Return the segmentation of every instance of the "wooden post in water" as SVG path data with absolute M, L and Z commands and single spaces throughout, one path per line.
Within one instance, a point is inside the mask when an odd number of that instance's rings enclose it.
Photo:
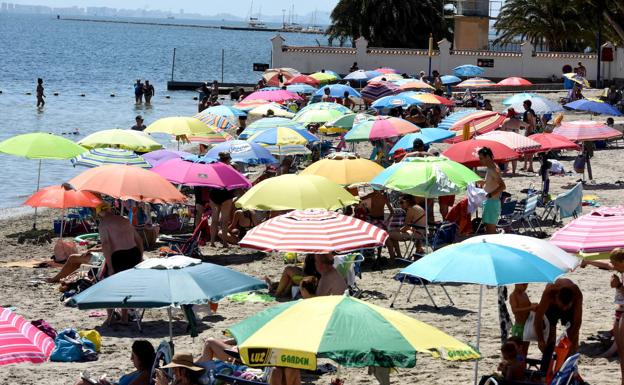
M 221 62 L 221 83 L 225 82 L 224 81 L 224 49 L 222 49 Z
M 173 53 L 172 64 L 171 77 L 171 81 L 175 80 L 174 79 L 174 73 L 175 63 L 176 49 L 174 46 Z

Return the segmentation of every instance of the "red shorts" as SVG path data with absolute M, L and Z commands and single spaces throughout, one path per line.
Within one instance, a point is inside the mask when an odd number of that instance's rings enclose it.
M 455 195 L 450 195 L 446 196 L 442 196 L 438 197 L 438 200 L 439 204 L 443 204 L 449 206 L 453 206 L 455 199 Z

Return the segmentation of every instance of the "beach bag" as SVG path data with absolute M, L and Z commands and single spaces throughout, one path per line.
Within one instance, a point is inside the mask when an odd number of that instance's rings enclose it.
M 94 344 L 95 348 L 95 351 L 99 353 L 101 348 L 101 336 L 99 332 L 95 330 L 82 330 L 78 332 L 78 333 L 82 339 L 85 339 L 90 341 Z
M 574 171 L 577 173 L 584 173 L 585 169 L 585 167 L 586 159 L 584 154 L 578 154 L 574 160 L 573 165 Z
M 95 351 L 95 345 L 89 340 L 81 338 L 76 330 L 67 328 L 60 332 L 55 339 L 55 347 L 50 357 L 50 360 L 56 362 L 67 362 L 90 361 L 97 359 L 97 354 Z
M 57 331 L 44 320 L 40 319 L 38 320 L 31 321 L 31 324 L 44 333 L 49 336 L 53 339 L 57 337 Z
M 523 337 L 523 341 L 537 341 L 537 337 L 534 326 L 535 320 L 535 312 L 531 311 L 526 321 L 524 326 Z M 543 331 L 544 341 L 548 340 L 550 329 L 550 324 L 548 318 L 544 315 L 544 327 Z
M 164 232 L 169 232 L 178 231 L 182 228 L 182 223 L 180 219 L 178 214 L 170 214 L 166 216 L 165 216 L 161 222 L 160 225 L 160 229 Z

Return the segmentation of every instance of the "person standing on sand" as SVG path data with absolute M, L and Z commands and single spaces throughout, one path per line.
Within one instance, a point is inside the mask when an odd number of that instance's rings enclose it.
M 501 211 L 501 204 L 500 195 L 507 188 L 502 178 L 500 169 L 493 160 L 493 155 L 492 150 L 488 147 L 479 148 L 478 154 L 481 165 L 487 167 L 483 188 L 487 194 L 487 199 L 483 205 L 483 211 L 482 220 L 485 225 L 487 234 L 496 234 L 496 226 L 498 222 Z
M 523 102 L 523 106 L 525 110 L 523 114 L 523 121 L 525 124 L 525 136 L 530 136 L 535 132 L 537 120 L 536 112 L 532 108 L 532 101 L 527 99 Z M 533 154 L 526 154 L 524 157 L 524 166 L 520 169 L 521 171 L 525 170 L 529 172 L 534 172 L 533 165 Z
M 525 283 L 523 284 L 516 284 L 514 289 L 510 296 L 510 304 L 514 315 L 515 323 L 513 324 L 511 332 L 513 337 L 516 337 L 522 340 L 524 335 L 524 330 L 525 324 L 529 316 L 530 312 L 536 310 L 537 304 L 531 302 L 526 292 L 529 285 Z M 530 343 L 529 341 L 523 341 L 520 347 L 522 351 L 521 354 L 526 357 Z
M 140 80 L 141 79 L 137 79 L 135 85 L 134 84 L 135 104 L 137 105 L 142 104 L 143 90 L 143 85 Z
M 143 88 L 143 92 L 145 99 L 146 106 L 151 104 L 151 98 L 155 95 L 155 91 L 153 85 L 149 83 L 149 80 L 145 80 L 145 82 Z
M 40 108 L 44 107 L 45 103 L 44 99 L 45 97 L 43 83 L 43 79 L 38 77 L 37 82 L 36 93 L 37 103 L 36 107 Z

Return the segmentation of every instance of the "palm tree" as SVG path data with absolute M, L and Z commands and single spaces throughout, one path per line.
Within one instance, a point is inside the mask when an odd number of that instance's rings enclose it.
M 330 41 L 337 38 L 342 45 L 349 40 L 353 41 L 361 36 L 367 39 L 371 46 L 403 48 L 427 48 L 429 35 L 433 33 L 434 41 L 450 36 L 443 13 L 444 0 L 340 0 L 331 15 L 332 23 L 328 30 Z

